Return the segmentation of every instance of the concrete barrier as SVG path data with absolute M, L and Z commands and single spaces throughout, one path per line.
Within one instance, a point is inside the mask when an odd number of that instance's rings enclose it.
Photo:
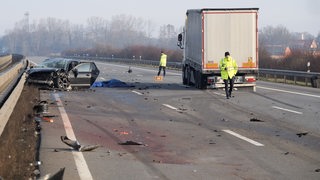
M 24 67 L 25 65 L 23 60 L 22 60 L 18 63 L 17 63 L 11 68 L 7 70 L 0 73 L 0 92 L 1 98 L 0 115 L 0 137 L 11 115 L 23 89 L 26 78 L 24 73 L 21 71 L 24 71 Z M 0 61 L 3 68 L 8 62 L 9 62 L 8 66 L 13 60 L 13 55 L 8 55 L 10 56 L 6 56 L 0 57 Z M 11 90 L 10 87 L 13 82 L 17 82 L 17 84 L 14 89 Z M 8 94 L 9 90 L 11 92 L 10 96 L 4 95 L 7 97 L 4 102 L 3 96 L 4 97 L 3 93 L 4 94 Z M 19 59 L 24 57 L 20 56 L 22 57 L 18 57 Z M 16 81 L 19 80 L 19 82 Z M 20 78 L 18 77 L 21 76 Z
M 19 82 L 16 87 L 13 91 L 10 96 L 3 105 L 0 110 L 0 137 L 11 115 L 18 100 L 20 96 L 24 86 L 25 80 L 25 74 L 23 74 Z
M 0 93 L 4 91 L 3 90 L 7 87 L 7 85 L 13 81 L 13 79 L 15 79 L 23 67 L 23 63 L 22 62 L 17 64 L 9 71 L 7 71 L 0 74 Z

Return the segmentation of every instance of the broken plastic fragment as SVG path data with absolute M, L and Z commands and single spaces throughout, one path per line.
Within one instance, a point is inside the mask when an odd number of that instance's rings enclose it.
M 256 118 L 252 118 L 251 117 L 250 122 L 264 122 L 264 121 Z
M 72 140 L 70 139 L 66 136 L 62 136 L 60 137 L 62 142 L 76 150 L 79 150 L 81 146 L 79 142 L 76 140 Z
M 139 142 L 137 142 L 129 140 L 130 141 L 123 142 L 118 144 L 123 145 L 145 145 L 143 143 Z
M 61 136 L 61 141 L 67 145 L 78 151 L 82 151 L 80 152 L 87 151 L 91 151 L 99 147 L 101 147 L 101 145 L 91 145 L 81 146 L 79 142 L 76 140 L 72 140 L 70 139 L 66 136 Z
M 82 152 L 87 151 L 91 151 L 100 147 L 102 145 L 88 145 L 81 147 L 79 150 Z
M 298 133 L 296 134 L 299 138 L 300 137 L 304 136 L 308 134 L 308 132 L 304 132 L 302 133 Z

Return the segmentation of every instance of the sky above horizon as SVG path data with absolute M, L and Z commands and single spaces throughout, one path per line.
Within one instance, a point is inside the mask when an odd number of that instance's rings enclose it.
M 259 8 L 259 29 L 268 26 L 276 26 L 281 25 L 285 27 L 291 32 L 308 32 L 316 37 L 320 31 L 320 22 L 318 19 L 320 16 L 320 0 L 163 0 L 159 1 L 147 0 L 118 0 L 114 1 L 106 0 L 30 0 L 26 1 L 16 0 L 2 0 L 1 5 L 0 28 L 0 36 L 3 36 L 7 30 L 12 30 L 17 22 L 25 18 L 25 13 L 29 12 L 29 22 L 37 22 L 41 19 L 45 19 L 49 17 L 65 20 L 69 20 L 73 24 L 79 24 L 86 25 L 87 20 L 91 17 L 100 17 L 109 20 L 114 16 L 122 14 L 128 15 L 146 20 L 151 20 L 158 30 L 161 25 L 171 24 L 178 28 L 184 25 L 185 14 L 187 9 L 214 8 Z

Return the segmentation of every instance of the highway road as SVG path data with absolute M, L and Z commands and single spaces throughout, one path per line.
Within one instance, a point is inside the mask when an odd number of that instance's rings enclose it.
M 119 87 L 115 88 L 97 87 L 92 89 L 66 92 L 62 91 L 41 91 L 41 99 L 49 101 L 49 113 L 55 116 L 52 123 L 42 122 L 42 139 L 40 157 L 42 164 L 40 168 L 42 175 L 54 172 L 65 166 L 65 179 L 106 179 L 119 180 L 124 179 L 137 180 L 160 179 L 170 180 L 185 179 L 195 180 L 230 179 L 320 179 L 320 117 L 319 113 L 320 105 L 320 89 L 302 87 L 266 82 L 257 82 L 257 92 L 246 92 L 239 89 L 234 92 L 235 98 L 226 99 L 223 90 L 201 90 L 182 85 L 180 72 L 169 70 L 163 81 L 155 81 L 154 77 L 157 72 L 157 67 L 131 67 L 133 73 L 128 73 L 129 65 L 97 63 L 101 72 L 97 81 L 107 81 L 111 79 L 117 79 L 127 83 L 128 87 Z M 98 144 L 102 146 L 90 152 L 79 152 L 72 150 L 59 140 L 62 135 L 66 135 L 71 139 L 76 139 L 83 145 L 93 145 Z M 126 145 L 134 142 L 141 145 Z

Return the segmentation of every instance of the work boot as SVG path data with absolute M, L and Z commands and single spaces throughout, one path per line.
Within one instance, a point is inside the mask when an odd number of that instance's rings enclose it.
M 232 91 L 229 91 L 229 97 L 235 97 L 231 95 L 232 93 Z

